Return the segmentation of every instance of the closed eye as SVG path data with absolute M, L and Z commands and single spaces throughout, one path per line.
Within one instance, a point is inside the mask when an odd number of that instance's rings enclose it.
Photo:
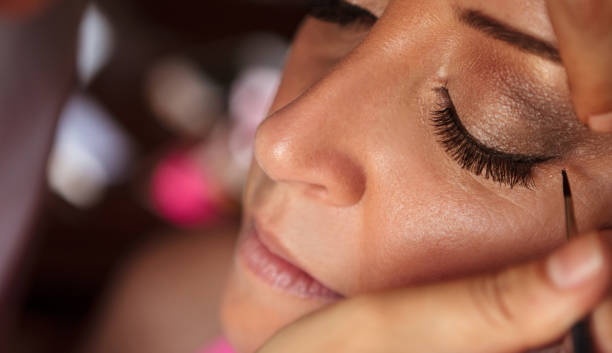
M 369 26 L 372 26 L 378 19 L 376 16 L 366 9 L 342 0 L 313 0 L 311 3 L 311 8 L 309 15 L 320 20 L 328 22 L 336 23 L 343 26 L 354 24 Z
M 432 112 L 432 123 L 441 143 L 449 155 L 463 168 L 477 175 L 481 175 L 498 183 L 507 185 L 511 188 L 517 185 L 532 189 L 535 185 L 533 180 L 532 171 L 536 165 L 558 157 L 553 156 L 534 156 L 502 152 L 485 145 L 469 133 L 460 120 L 447 88 L 436 88 L 436 93 L 440 96 L 441 102 L 438 108 Z

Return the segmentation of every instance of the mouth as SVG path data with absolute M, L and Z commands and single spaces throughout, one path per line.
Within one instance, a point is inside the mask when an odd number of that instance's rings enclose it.
M 253 273 L 260 279 L 272 287 L 282 291 L 301 298 L 325 300 L 325 301 L 341 299 L 342 296 L 324 285 L 309 274 L 288 260 L 287 256 L 283 256 L 280 250 L 272 247 L 270 240 L 263 239 L 262 234 L 257 226 L 256 222 L 251 221 L 245 228 L 244 233 L 244 237 L 239 249 L 239 256 L 246 266 Z

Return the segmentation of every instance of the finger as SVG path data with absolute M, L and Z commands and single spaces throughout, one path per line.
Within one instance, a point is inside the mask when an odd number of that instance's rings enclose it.
M 603 132 L 612 132 L 612 64 L 612 1 L 608 0 L 547 0 L 548 11 L 557 37 L 562 60 L 567 71 L 574 107 L 581 121 L 588 123 L 592 130 Z
M 612 296 L 599 305 L 592 315 L 592 328 L 595 344 L 598 350 L 596 351 L 603 353 L 612 353 Z
M 404 347 L 395 347 L 397 352 L 406 351 L 491 353 L 496 352 L 519 352 L 544 346 L 563 336 L 573 323 L 585 315 L 603 295 L 610 280 L 611 257 L 608 250 L 596 234 L 580 238 L 554 254 L 546 260 L 516 267 L 493 275 L 482 276 L 437 286 L 432 286 L 409 292 L 399 292 L 384 300 L 382 305 L 389 310 L 385 316 L 395 318 L 387 330 L 391 333 L 390 342 L 403 342 Z M 406 336 L 412 337 L 407 343 Z M 407 320 L 415 317 L 419 320 Z
M 386 352 L 473 353 L 518 352 L 543 346 L 563 336 L 575 321 L 586 315 L 603 295 L 610 280 L 612 261 L 610 253 L 597 234 L 580 237 L 545 260 L 516 267 L 496 274 L 476 277 L 446 283 L 365 296 L 360 298 L 347 300 L 329 309 L 313 314 L 282 330 L 258 352 L 263 353 L 291 352 L 295 353 L 316 352 Z
M 596 307 L 591 317 L 591 328 L 597 352 L 604 353 L 612 353 L 612 289 L 609 291 L 606 299 Z M 612 236 L 605 239 L 608 244 L 608 246 L 612 248 Z

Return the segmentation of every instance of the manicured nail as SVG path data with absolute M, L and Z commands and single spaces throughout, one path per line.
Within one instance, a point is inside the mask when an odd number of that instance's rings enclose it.
M 607 113 L 594 115 L 593 115 L 588 118 L 588 124 L 591 130 L 602 133 L 608 133 L 612 132 L 612 112 Z
M 556 286 L 561 289 L 567 289 L 579 287 L 595 276 L 602 268 L 604 261 L 604 257 L 600 243 L 596 237 L 590 236 L 583 236 L 551 256 L 548 260 L 546 266 L 549 277 Z

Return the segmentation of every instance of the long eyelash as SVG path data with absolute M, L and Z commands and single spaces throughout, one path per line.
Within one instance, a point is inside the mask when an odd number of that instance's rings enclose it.
M 523 186 L 529 189 L 535 187 L 532 173 L 533 167 L 537 164 L 552 159 L 548 157 L 532 157 L 516 154 L 511 154 L 498 151 L 479 142 L 465 129 L 458 116 L 447 89 L 442 87 L 435 90 L 444 97 L 444 102 L 440 104 L 439 109 L 432 111 L 432 122 L 436 133 L 440 138 L 439 140 L 449 155 L 459 163 L 461 167 L 477 175 L 483 175 L 486 179 L 490 179 L 501 184 L 505 184 L 512 188 L 517 185 Z
M 377 21 L 377 17 L 367 10 L 360 7 L 341 0 L 313 0 L 311 3 L 311 9 L 309 15 L 323 21 L 335 23 L 344 26 L 351 24 L 361 24 L 369 26 L 373 25 Z

